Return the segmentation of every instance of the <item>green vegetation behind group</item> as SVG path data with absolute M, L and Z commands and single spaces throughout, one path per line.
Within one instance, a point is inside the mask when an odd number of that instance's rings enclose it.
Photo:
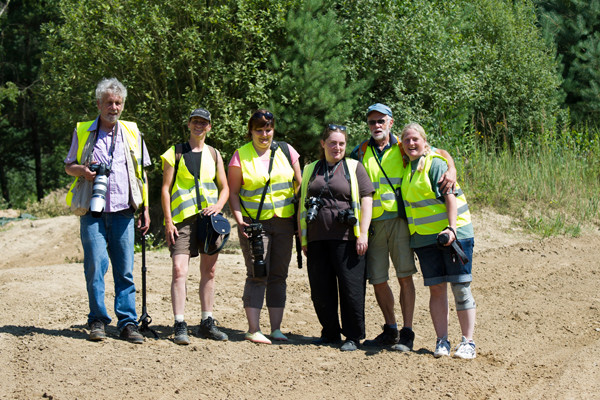
M 13 0 L 0 5 L 0 168 L 1 206 L 37 209 L 40 214 L 52 214 L 53 207 L 38 201 L 57 188 L 63 188 L 70 182 L 63 165 L 75 122 L 96 117 L 94 86 L 103 77 L 118 77 L 129 89 L 123 119 L 138 121 L 154 163 L 149 172 L 156 221 L 160 219 L 158 201 L 161 172 L 159 155 L 173 144 L 187 138 L 186 121 L 191 109 L 202 105 L 213 114 L 213 129 L 207 141 L 222 151 L 226 160 L 245 140 L 246 122 L 254 108 L 269 107 L 277 118 L 276 139 L 289 141 L 301 154 L 303 164 L 314 159 L 323 125 L 329 122 L 349 125 L 349 147 L 368 137 L 364 112 L 372 102 L 384 102 L 393 109 L 397 134 L 405 123 L 416 120 L 426 128 L 432 144 L 456 155 L 460 178 L 472 207 L 489 206 L 512 215 L 542 235 L 578 233 L 581 222 L 598 224 L 598 163 L 598 130 L 595 118 L 600 110 L 600 75 L 598 65 L 600 2 L 521 0 L 213 0 L 140 1 Z

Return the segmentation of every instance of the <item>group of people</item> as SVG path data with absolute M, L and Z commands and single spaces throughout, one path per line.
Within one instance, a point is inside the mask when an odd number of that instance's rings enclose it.
M 267 109 L 259 109 L 250 116 L 247 128 L 248 143 L 235 150 L 226 170 L 220 152 L 204 142 L 212 127 L 210 111 L 198 107 L 188 117 L 189 141 L 172 146 L 161 156 L 163 168 L 161 203 L 164 215 L 165 234 L 172 258 L 171 294 L 174 319 L 174 343 L 185 345 L 191 343 L 184 315 L 189 258 L 200 256 L 200 296 L 202 313 L 198 336 L 216 340 L 229 339 L 212 317 L 217 254 L 206 254 L 196 241 L 199 220 L 221 212 L 227 202 L 237 226 L 247 277 L 242 298 L 248 324 L 245 340 L 264 344 L 289 340 L 281 330 L 286 300 L 286 283 L 295 233 L 299 236 L 307 264 L 312 302 L 322 329 L 313 345 L 340 344 L 341 351 L 353 351 L 363 346 L 387 346 L 396 351 L 412 351 L 414 343 L 413 320 L 415 301 L 414 273 L 416 252 L 426 286 L 430 287 L 430 312 L 436 335 L 434 357 L 451 355 L 448 333 L 449 312 L 447 283 L 453 291 L 462 337 L 453 356 L 468 359 L 476 357 L 474 341 L 475 303 L 470 289 L 473 241 L 473 230 L 465 197 L 457 184 L 453 160 L 447 152 L 429 147 L 424 129 L 418 124 L 405 125 L 399 139 L 390 132 L 394 122 L 391 108 L 378 102 L 367 109 L 366 118 L 371 137 L 346 154 L 347 127 L 335 124 L 325 125 L 320 141 L 321 158 L 300 169 L 299 154 L 289 143 L 274 141 L 276 117 Z M 103 79 L 95 90 L 99 116 L 94 120 L 77 124 L 64 169 L 76 179 L 67 198 L 69 203 L 78 178 L 94 181 L 98 163 L 109 165 L 105 210 L 100 216 L 87 213 L 81 217 L 81 238 L 84 250 L 84 270 L 88 289 L 90 341 L 105 340 L 105 327 L 111 320 L 104 305 L 104 278 L 110 258 L 115 284 L 115 311 L 121 338 L 137 344 L 145 341 L 138 329 L 133 278 L 133 212 L 141 208 L 138 225 L 144 234 L 148 229 L 147 185 L 142 166 L 148 166 L 150 159 L 136 124 L 119 119 L 128 92 L 117 79 Z M 372 286 L 384 319 L 383 331 L 372 340 L 365 340 L 365 299 L 367 279 Z M 389 260 L 392 260 L 399 283 L 402 326 L 397 323 L 394 311 L 395 300 L 389 282 Z M 259 318 L 266 298 L 271 333 L 263 335 Z M 144 198 L 132 194 L 140 181 Z M 81 155 L 92 145 L 91 157 Z

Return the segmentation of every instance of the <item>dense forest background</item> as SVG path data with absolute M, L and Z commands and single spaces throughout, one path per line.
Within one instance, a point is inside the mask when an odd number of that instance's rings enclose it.
M 372 102 L 383 102 L 393 107 L 397 130 L 410 120 L 424 124 L 434 145 L 450 149 L 459 157 L 479 142 L 492 151 L 554 141 L 577 142 L 581 150 L 596 139 L 600 105 L 600 1 L 566 0 L 545 1 L 533 0 L 175 0 L 168 2 L 153 0 L 4 0 L 0 6 L 0 208 L 21 207 L 70 182 L 63 164 L 76 122 L 97 117 L 94 88 L 102 77 L 117 77 L 129 88 L 122 119 L 137 121 L 144 134 L 154 163 L 149 172 L 154 196 L 158 196 L 161 169 L 159 157 L 169 146 L 186 138 L 186 119 L 192 109 L 202 105 L 213 114 L 213 128 L 207 141 L 222 151 L 226 159 L 245 141 L 245 127 L 252 110 L 263 106 L 272 110 L 277 118 L 276 138 L 288 141 L 301 152 L 303 163 L 314 159 L 322 127 L 329 122 L 349 125 L 350 147 L 368 136 L 364 112 Z

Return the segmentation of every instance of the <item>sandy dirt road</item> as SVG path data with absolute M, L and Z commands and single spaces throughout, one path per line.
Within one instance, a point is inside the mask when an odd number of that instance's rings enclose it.
M 142 346 L 119 341 L 114 323 L 108 328 L 109 338 L 101 343 L 88 342 L 86 322 L 87 302 L 76 216 L 11 223 L 0 231 L 0 399 L 202 399 L 365 399 L 600 399 L 600 234 L 590 231 L 578 238 L 556 238 L 540 241 L 512 228 L 510 220 L 486 211 L 474 214 L 476 233 L 473 292 L 478 305 L 476 336 L 479 357 L 472 361 L 432 357 L 435 336 L 428 311 L 428 294 L 420 274 L 416 275 L 417 301 L 415 320 L 415 351 L 409 354 L 365 348 L 346 354 L 333 347 L 319 347 L 309 344 L 321 332 L 311 303 L 306 270 L 291 264 L 288 285 L 288 301 L 282 329 L 291 339 L 287 344 L 258 345 L 242 340 L 247 326 L 241 303 L 245 274 L 241 254 L 221 254 L 218 264 L 215 315 L 231 340 L 222 344 L 194 337 L 190 346 L 176 346 L 172 341 L 170 293 L 171 266 L 167 251 L 148 251 L 148 310 L 160 339 L 147 338 Z M 186 317 L 194 332 L 200 321 L 200 305 L 197 293 L 199 270 L 195 264 L 189 278 Z M 382 317 L 369 286 L 366 305 L 367 338 L 379 334 Z M 461 337 L 453 307 L 450 324 L 450 340 L 454 346 Z M 136 255 L 136 283 L 138 287 L 138 313 L 141 309 L 140 256 Z M 112 278 L 108 272 L 107 307 L 112 308 Z M 263 328 L 268 332 L 268 316 L 263 312 Z M 398 291 L 398 282 L 392 282 L 395 295 Z

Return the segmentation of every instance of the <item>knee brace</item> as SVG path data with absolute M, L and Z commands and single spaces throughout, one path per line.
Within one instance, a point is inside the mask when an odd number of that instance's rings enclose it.
M 470 289 L 470 282 L 463 283 L 451 283 L 452 292 L 453 292 L 457 311 L 467 310 L 476 308 L 476 305 Z

